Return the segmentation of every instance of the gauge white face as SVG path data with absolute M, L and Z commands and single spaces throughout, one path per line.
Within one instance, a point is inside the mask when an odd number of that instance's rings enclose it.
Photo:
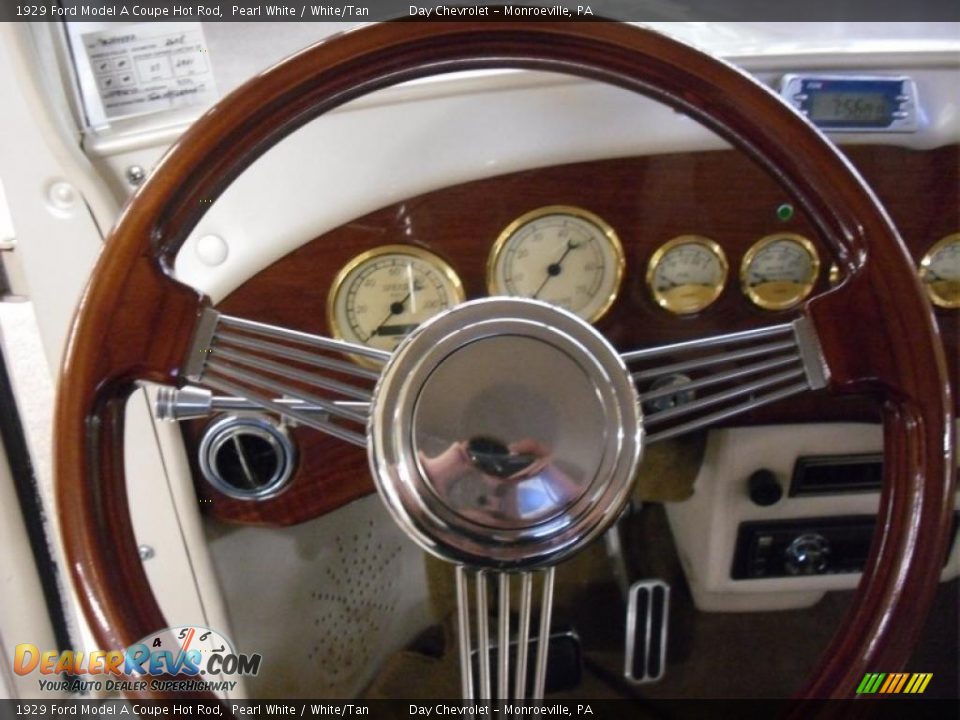
M 656 302 L 667 310 L 677 314 L 688 314 L 700 311 L 710 305 L 721 293 L 726 281 L 728 266 L 724 252 L 714 241 L 698 236 L 681 236 L 668 242 L 655 252 L 648 267 L 647 281 Z
M 744 293 L 759 307 L 771 310 L 781 310 L 797 305 L 810 294 L 816 281 L 820 265 L 815 246 L 802 236 L 793 234 L 778 234 L 762 238 L 746 253 L 741 270 L 741 282 Z
M 564 206 L 551 206 L 530 212 L 514 221 L 498 238 L 488 263 L 488 289 L 491 294 L 539 299 L 566 309 L 591 322 L 598 320 L 609 308 L 615 299 L 622 279 L 624 264 L 622 247 L 615 231 L 600 218 L 582 209 Z
M 944 238 L 933 246 L 921 262 L 920 277 L 931 299 L 936 305 L 946 308 L 960 308 L 960 232 Z
M 346 265 L 334 281 L 329 300 L 328 314 L 333 335 L 343 339 L 391 352 L 417 325 L 464 300 L 464 294 L 461 282 L 450 266 L 437 256 L 419 248 L 408 246 L 385 246 L 359 256 Z

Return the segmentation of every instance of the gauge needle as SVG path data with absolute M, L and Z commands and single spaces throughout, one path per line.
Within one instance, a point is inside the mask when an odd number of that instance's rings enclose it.
M 413 278 L 411 266 L 408 265 L 409 290 L 407 294 L 400 300 L 391 303 L 389 313 L 384 319 L 370 334 L 365 342 L 367 342 L 375 336 L 381 335 L 406 334 L 417 325 L 411 325 L 395 326 L 398 328 L 408 328 L 405 332 L 387 332 L 386 324 L 394 315 L 398 315 L 404 312 L 407 301 L 412 299 L 412 313 L 416 313 L 416 292 L 423 289 L 423 284 Z
M 375 336 L 381 334 L 381 330 L 393 316 L 401 314 L 404 310 L 406 301 L 413 295 L 413 288 L 402 299 L 391 303 L 389 312 L 382 322 L 378 324 L 374 330 L 370 334 L 365 342 L 367 342 Z
M 408 285 L 409 291 L 407 297 L 411 299 L 411 313 L 415 314 L 417 312 L 415 290 L 415 284 L 413 275 L 412 264 L 408 263 L 407 268 Z
M 555 262 L 547 266 L 547 275 L 532 297 L 533 299 L 537 299 L 540 293 L 551 278 L 560 274 L 562 270 L 562 263 L 571 251 L 579 247 L 584 243 L 575 243 L 572 239 L 568 241 L 567 246 L 560 258 Z

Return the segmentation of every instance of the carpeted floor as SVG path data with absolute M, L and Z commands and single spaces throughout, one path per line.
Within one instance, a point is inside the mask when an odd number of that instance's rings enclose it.
M 841 621 L 853 595 L 850 591 L 830 593 L 817 605 L 805 610 L 762 613 L 703 613 L 695 610 L 680 569 L 661 505 L 652 504 L 628 519 L 624 534 L 635 561 L 636 577 L 662 577 L 672 585 L 672 600 L 667 675 L 660 683 L 636 687 L 623 683 L 624 604 L 600 542 L 558 569 L 553 626 L 571 625 L 581 637 L 585 667 L 579 687 L 553 696 L 572 699 L 616 697 L 669 698 L 749 698 L 788 697 L 800 686 Z M 448 568 L 428 560 L 428 575 L 438 616 L 449 618 L 445 626 L 426 633 L 414 647 L 391 657 L 367 692 L 367 697 L 450 698 L 459 696 L 459 676 L 453 620 L 454 602 L 452 576 Z M 958 698 L 959 601 L 957 580 L 942 585 L 921 641 L 907 670 L 934 674 L 925 696 Z

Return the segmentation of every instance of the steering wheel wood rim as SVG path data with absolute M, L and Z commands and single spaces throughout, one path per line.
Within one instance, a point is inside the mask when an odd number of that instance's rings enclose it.
M 759 83 L 733 67 L 653 31 L 611 23 L 398 23 L 375 25 L 322 42 L 269 69 L 223 99 L 184 134 L 133 197 L 109 237 L 78 310 L 63 362 L 56 416 L 56 493 L 68 564 L 82 606 L 97 641 L 103 649 L 121 648 L 166 625 L 137 554 L 127 503 L 123 463 L 123 405 L 137 380 L 177 383 L 204 298 L 170 278 L 174 257 L 207 207 L 255 159 L 281 139 L 316 116 L 375 89 L 436 73 L 506 67 L 560 72 L 599 80 L 648 95 L 694 117 L 765 167 L 803 206 L 835 253 L 847 280 L 839 289 L 811 301 L 807 309 L 820 338 L 834 391 L 868 391 L 883 399 L 886 458 L 877 528 L 867 567 L 848 615 L 799 697 L 851 697 L 865 671 L 899 669 L 906 662 L 933 597 L 946 548 L 952 510 L 952 424 L 944 358 L 932 312 L 923 295 L 902 241 L 877 200 L 845 159 L 813 127 Z

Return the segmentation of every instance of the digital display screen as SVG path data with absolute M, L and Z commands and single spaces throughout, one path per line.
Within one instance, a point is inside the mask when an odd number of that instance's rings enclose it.
M 849 90 L 836 91 L 830 90 L 821 90 L 812 94 L 808 117 L 816 123 L 871 126 L 888 126 L 892 120 L 889 96 L 882 92 L 855 91 Z

